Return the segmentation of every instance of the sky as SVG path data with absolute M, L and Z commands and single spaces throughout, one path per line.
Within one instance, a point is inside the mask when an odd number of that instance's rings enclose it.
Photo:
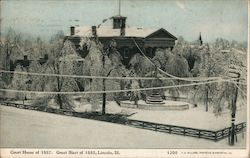
M 247 41 L 248 26 L 247 7 L 247 0 L 177 0 L 121 0 L 121 15 L 126 16 L 127 18 L 127 26 L 133 27 L 154 28 L 163 28 L 165 29 L 177 37 L 182 36 L 188 41 L 197 41 L 200 31 L 204 42 L 209 42 L 221 37 L 230 40 L 236 40 L 240 42 Z M 53 34 L 63 29 L 64 33 L 70 32 L 69 27 L 77 25 L 84 26 L 88 26 L 97 25 L 101 23 L 103 19 L 119 14 L 119 0 L 32 0 L 2 0 L 1 5 L 1 34 L 5 34 L 10 27 L 19 32 L 35 36 L 39 36 L 46 40 Z M 111 25 L 111 21 L 109 21 L 103 25 Z

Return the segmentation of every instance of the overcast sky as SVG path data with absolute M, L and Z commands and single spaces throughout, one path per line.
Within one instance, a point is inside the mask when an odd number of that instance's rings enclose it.
M 247 0 L 190 0 L 186 1 L 158 0 L 121 0 L 121 14 L 128 17 L 127 21 L 127 25 L 133 27 L 132 26 L 150 28 L 164 28 L 177 37 L 182 35 L 186 40 L 191 41 L 198 39 L 199 32 L 201 32 L 204 41 L 208 42 L 217 38 L 218 37 L 222 37 L 229 40 L 246 41 L 247 39 Z M 5 33 L 8 28 L 11 27 L 19 32 L 27 33 L 44 38 L 48 38 L 59 30 L 63 30 L 65 33 L 68 32 L 71 25 L 81 25 L 85 26 L 98 25 L 104 19 L 118 14 L 118 0 L 70 0 L 24 0 L 20 1 L 16 0 L 3 0 L 1 8 L 1 32 Z M 110 25 L 110 23 L 106 23 L 105 25 Z

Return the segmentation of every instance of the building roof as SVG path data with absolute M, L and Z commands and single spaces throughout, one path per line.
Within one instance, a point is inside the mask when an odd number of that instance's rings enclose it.
M 173 38 L 177 38 L 175 37 L 164 29 L 162 28 L 157 28 L 153 29 L 138 27 L 126 27 L 125 30 L 125 35 L 122 37 L 132 37 L 145 38 L 161 30 L 162 30 L 168 34 Z M 101 26 L 103 27 L 97 28 L 97 36 L 102 37 L 120 37 L 120 29 L 114 29 L 111 27 Z M 91 27 L 88 27 L 85 26 L 81 27 L 75 27 L 75 35 L 73 36 L 87 37 L 91 37 L 92 35 L 92 31 Z
M 112 19 L 117 18 L 127 18 L 127 17 L 120 15 L 114 15 L 116 16 L 112 16 L 111 19 L 114 18 Z

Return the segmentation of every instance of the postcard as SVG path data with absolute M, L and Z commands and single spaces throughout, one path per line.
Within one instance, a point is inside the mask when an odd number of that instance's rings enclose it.
M 35 157 L 124 157 L 132 158 L 137 157 L 172 158 L 202 157 L 249 158 L 249 97 L 248 75 L 249 71 L 248 8 L 248 0 L 206 0 L 202 1 L 192 0 L 11 0 L 1 0 L 0 6 L 0 157 L 6 158 Z

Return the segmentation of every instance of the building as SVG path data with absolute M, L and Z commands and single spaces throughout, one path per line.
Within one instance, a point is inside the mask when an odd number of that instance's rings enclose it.
M 23 59 L 18 59 L 13 62 L 14 61 L 10 60 L 10 71 L 14 71 L 16 67 L 18 64 L 23 67 L 28 68 L 33 60 L 27 58 L 29 57 L 26 55 L 25 56 L 24 54 Z M 47 62 L 48 58 L 48 54 L 45 54 L 44 57 L 41 58 L 37 60 L 41 65 L 42 65 Z
M 110 18 L 113 22 L 113 26 L 111 27 L 104 26 L 80 27 L 70 27 L 70 34 L 67 35 L 65 39 L 67 39 L 74 43 L 79 53 L 83 58 L 89 53 L 85 50 L 80 50 L 79 47 L 80 39 L 83 37 L 87 37 L 92 38 L 96 37 L 105 47 L 109 45 L 112 40 L 116 42 L 117 49 L 121 54 L 123 58 L 123 64 L 127 64 L 135 53 L 141 53 L 142 50 L 148 57 L 153 57 L 157 48 L 167 49 L 166 48 L 172 49 L 174 46 L 177 38 L 166 30 L 162 28 L 155 29 L 151 29 L 135 27 L 126 27 L 126 17 L 118 15 L 119 16 L 114 16 Z

